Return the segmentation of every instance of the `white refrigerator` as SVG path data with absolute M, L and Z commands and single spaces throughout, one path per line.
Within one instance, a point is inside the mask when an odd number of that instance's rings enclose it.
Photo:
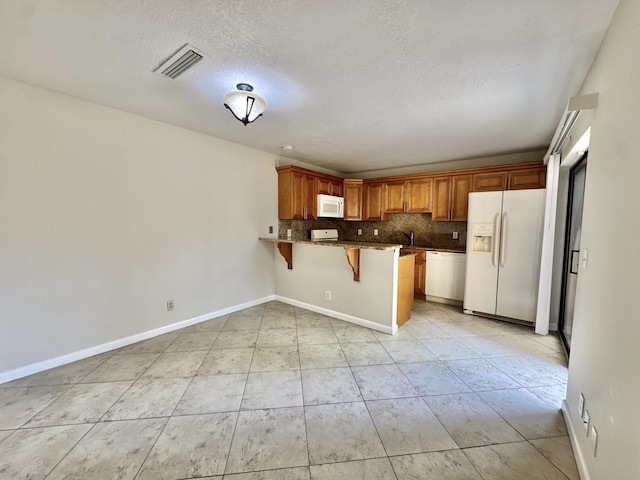
M 463 306 L 465 313 L 478 313 L 535 323 L 546 195 L 545 189 L 526 190 L 470 193 L 467 225 L 466 276 Z

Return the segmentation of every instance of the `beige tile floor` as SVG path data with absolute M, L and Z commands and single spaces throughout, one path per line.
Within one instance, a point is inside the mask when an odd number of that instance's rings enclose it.
M 506 479 L 579 479 L 560 409 L 566 386 L 566 367 L 558 338 L 536 336 L 530 328 L 464 315 L 454 307 L 417 301 L 410 321 L 393 337 L 275 301 L 0 386 L 0 479 L 233 479 L 237 480 L 308 479 Z

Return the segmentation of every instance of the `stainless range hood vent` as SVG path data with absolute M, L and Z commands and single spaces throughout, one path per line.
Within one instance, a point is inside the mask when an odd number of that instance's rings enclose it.
M 203 58 L 204 54 L 189 44 L 186 44 L 167 60 L 157 68 L 154 72 L 158 74 L 169 78 L 174 79 L 192 67 Z

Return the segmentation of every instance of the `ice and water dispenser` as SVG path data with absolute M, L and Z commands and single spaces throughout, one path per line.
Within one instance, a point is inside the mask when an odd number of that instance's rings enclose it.
M 472 239 L 471 246 L 472 252 L 479 253 L 492 253 L 494 230 L 494 224 L 491 222 L 474 222 L 472 225 Z

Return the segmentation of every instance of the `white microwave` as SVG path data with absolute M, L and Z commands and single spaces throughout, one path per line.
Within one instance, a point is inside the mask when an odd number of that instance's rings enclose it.
M 344 218 L 344 198 L 340 197 L 322 194 L 317 194 L 317 217 Z

